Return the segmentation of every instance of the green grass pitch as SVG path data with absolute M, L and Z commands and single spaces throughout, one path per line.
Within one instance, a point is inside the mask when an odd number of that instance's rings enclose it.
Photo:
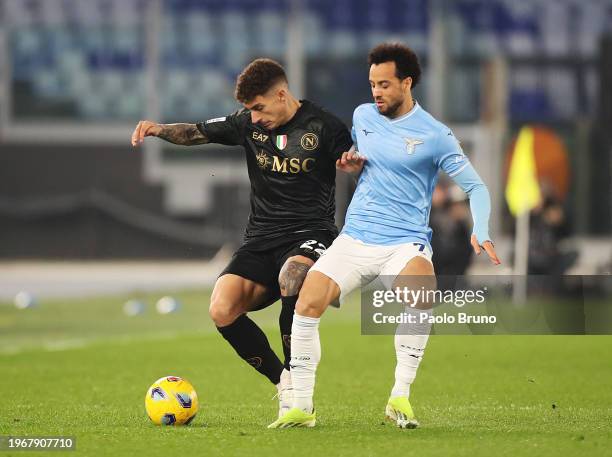
M 214 330 L 207 315 L 207 291 L 176 293 L 183 305 L 179 314 L 160 316 L 150 308 L 144 315 L 128 318 L 121 313 L 124 297 L 42 302 L 38 309 L 18 310 L 9 303 L 0 303 L 0 435 L 75 435 L 78 449 L 69 455 L 286 456 L 318 455 L 349 456 L 408 455 L 418 457 L 438 455 L 498 456 L 535 455 L 541 456 L 612 455 L 612 336 L 432 336 L 410 398 L 423 427 L 416 430 L 400 430 L 383 420 L 383 409 L 393 380 L 394 354 L 391 336 L 361 336 L 356 302 L 341 310 L 330 309 L 323 318 L 321 329 L 323 355 L 317 378 L 316 398 L 318 421 L 316 429 L 268 430 L 264 427 L 276 417 L 275 388 L 242 361 Z M 169 374 L 186 377 L 197 389 L 202 409 L 190 427 L 155 427 L 144 413 L 144 394 L 155 379 Z M 275 348 L 281 353 L 276 320 L 279 304 L 253 315 L 267 332 Z M 29 456 L 29 452 L 4 452 L 0 456 Z M 153 295 L 139 294 L 151 305 Z

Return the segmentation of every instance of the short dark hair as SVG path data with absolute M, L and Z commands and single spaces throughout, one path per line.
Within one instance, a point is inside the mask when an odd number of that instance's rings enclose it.
M 282 66 L 277 62 L 271 59 L 265 58 L 260 58 L 253 61 L 247 66 L 244 69 L 237 79 L 235 91 L 235 98 L 242 103 L 247 103 L 255 98 L 256 96 L 265 94 L 271 88 L 280 81 L 287 81 L 286 73 Z
M 418 57 L 414 51 L 406 45 L 399 43 L 382 43 L 373 48 L 368 55 L 368 65 L 379 64 L 387 62 L 394 62 L 396 67 L 396 75 L 400 80 L 408 77 L 412 77 L 412 88 L 414 88 L 420 80 L 421 74 L 421 69 Z

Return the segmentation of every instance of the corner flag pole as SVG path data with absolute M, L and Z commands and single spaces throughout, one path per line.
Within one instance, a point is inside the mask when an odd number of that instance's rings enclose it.
M 534 152 L 534 130 L 530 127 L 523 127 L 520 131 L 516 143 L 510 167 L 505 194 L 509 209 L 516 219 L 514 270 L 513 283 L 513 301 L 516 305 L 525 303 L 527 292 L 527 278 L 529 251 L 530 211 L 541 203 L 541 195 L 536 170 Z
M 516 228 L 514 248 L 515 250 L 515 256 L 513 276 L 513 303 L 516 305 L 521 305 L 525 303 L 527 295 L 527 276 L 529 251 L 528 253 L 530 222 L 529 220 L 530 212 L 526 211 L 516 217 Z

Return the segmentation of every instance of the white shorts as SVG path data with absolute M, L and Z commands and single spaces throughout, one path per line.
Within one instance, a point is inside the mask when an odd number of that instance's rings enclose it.
M 396 245 L 376 245 L 366 244 L 345 234 L 341 234 L 323 254 L 310 269 L 309 272 L 318 271 L 332 279 L 340 287 L 340 304 L 353 291 L 366 285 L 379 276 L 383 276 L 391 281 L 384 285 L 388 288 L 405 266 L 407 262 L 415 257 L 420 256 L 431 262 L 432 253 L 429 247 L 419 242 L 412 242 Z

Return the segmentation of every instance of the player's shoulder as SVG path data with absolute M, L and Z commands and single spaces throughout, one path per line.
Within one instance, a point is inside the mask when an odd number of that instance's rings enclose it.
M 252 119 L 251 116 L 251 112 L 249 109 L 242 107 L 230 115 L 233 116 L 237 119 L 245 123 L 251 123 Z
M 437 119 L 427 111 L 420 105 L 418 105 L 418 108 L 414 114 L 415 120 L 419 122 L 421 128 L 425 129 L 429 131 L 433 134 L 439 136 L 447 136 L 450 132 L 452 136 L 452 132 L 450 128 L 442 122 Z
M 302 102 L 305 107 L 310 114 L 321 119 L 325 124 L 336 126 L 345 126 L 345 125 L 340 118 L 325 108 L 311 101 L 307 100 L 302 100 Z
M 337 116 L 326 109 L 312 102 L 304 100 L 302 102 L 308 114 L 307 116 L 301 116 L 302 120 L 312 129 L 319 132 L 328 138 L 332 138 L 344 134 L 350 139 L 350 133 L 345 123 Z
M 243 107 L 233 112 L 230 116 L 233 120 L 234 124 L 239 130 L 245 134 L 254 129 L 258 131 L 259 127 L 252 123 L 252 119 L 251 112 L 249 109 Z
M 251 121 L 250 111 L 245 108 L 241 108 L 229 114 L 224 116 L 216 117 L 205 120 L 198 123 L 199 125 L 209 127 L 213 127 L 217 125 L 226 124 L 228 123 L 232 125 L 240 127 L 244 127 L 250 123 Z
M 374 103 L 365 103 L 358 105 L 355 109 L 353 115 L 353 119 L 354 119 L 359 116 L 375 115 L 379 115 L 378 111 Z
M 415 113 L 419 122 L 419 129 L 424 132 L 434 141 L 430 144 L 434 146 L 432 150 L 434 154 L 445 154 L 449 152 L 459 152 L 462 154 L 461 146 L 458 140 L 454 135 L 451 128 L 442 122 L 438 120 L 425 110 L 421 108 L 418 113 Z

